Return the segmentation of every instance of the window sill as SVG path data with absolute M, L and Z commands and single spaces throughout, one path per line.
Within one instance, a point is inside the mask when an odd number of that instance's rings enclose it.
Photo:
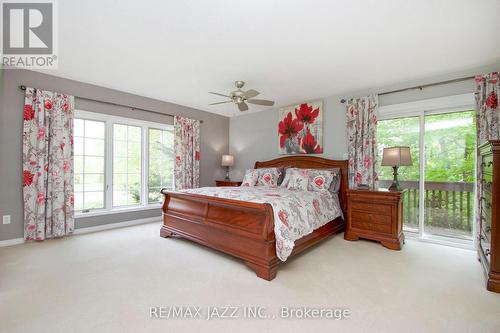
M 75 219 L 90 217 L 109 215 L 115 214 L 128 213 L 138 211 L 154 210 L 161 209 L 162 205 L 160 204 L 150 204 L 152 205 L 142 206 L 129 207 L 123 208 L 119 208 L 108 210 L 99 210 L 91 211 L 87 213 L 75 213 Z

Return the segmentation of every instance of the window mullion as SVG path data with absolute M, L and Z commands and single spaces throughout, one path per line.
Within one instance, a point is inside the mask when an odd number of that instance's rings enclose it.
M 141 179 L 142 205 L 147 207 L 148 203 L 148 190 L 149 192 L 148 186 L 149 168 L 148 161 L 149 157 L 149 153 L 148 148 L 149 150 L 148 141 L 149 135 L 147 126 L 142 126 L 142 135 L 141 148 L 142 152 L 141 155 L 141 164 L 142 168 L 141 175 Z
M 419 174 L 420 172 L 419 189 L 419 238 L 423 237 L 425 230 L 424 231 L 425 211 L 425 150 L 425 123 L 424 112 L 421 112 L 419 116 L 419 154 L 420 166 Z
M 106 122 L 106 128 L 105 143 L 106 147 L 105 154 L 105 183 L 106 181 L 105 190 L 105 206 L 106 210 L 112 210 L 113 190 L 113 122 L 108 120 Z

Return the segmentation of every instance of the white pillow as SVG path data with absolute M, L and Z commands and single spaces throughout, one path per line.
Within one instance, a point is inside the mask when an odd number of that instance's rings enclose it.
M 286 187 L 287 189 L 294 190 L 307 191 L 308 189 L 309 177 L 309 169 L 293 169 L 295 170 L 291 170 L 290 178 L 288 183 Z
M 244 178 L 243 178 L 241 186 L 256 186 L 259 175 L 259 171 L 255 169 L 249 169 L 247 170 L 246 170 Z

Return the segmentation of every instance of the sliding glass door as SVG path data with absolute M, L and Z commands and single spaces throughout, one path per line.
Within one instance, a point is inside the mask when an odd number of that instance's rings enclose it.
M 403 223 L 404 230 L 417 233 L 419 232 L 419 191 L 420 169 L 420 121 L 419 116 L 391 119 L 378 122 L 377 129 L 378 158 L 379 187 L 383 188 L 387 188 L 391 185 L 393 178 L 393 171 L 391 167 L 380 167 L 382 153 L 384 147 L 401 146 L 409 146 L 411 151 L 413 166 L 409 167 L 401 167 L 398 171 L 398 177 L 401 187 L 408 190 L 403 198 L 404 208 Z
M 425 208 L 424 219 L 425 233 L 434 235 L 466 239 L 472 239 L 473 213 L 474 198 L 473 194 L 475 175 L 475 148 L 476 142 L 475 111 L 451 113 L 425 116 L 425 130 L 424 134 L 425 150 L 425 180 L 424 187 L 425 191 L 424 204 Z
M 377 135 L 378 152 L 380 157 L 384 147 L 398 146 L 409 146 L 412 154 L 413 166 L 409 167 L 400 167 L 399 176 L 401 187 L 407 190 L 403 200 L 403 211 L 404 231 L 423 235 L 470 240 L 472 239 L 474 197 L 473 192 L 475 178 L 475 148 L 476 142 L 475 111 L 458 112 L 437 114 L 427 114 L 423 112 L 416 116 L 380 120 L 378 124 Z M 392 168 L 379 166 L 379 187 L 389 187 L 392 181 Z

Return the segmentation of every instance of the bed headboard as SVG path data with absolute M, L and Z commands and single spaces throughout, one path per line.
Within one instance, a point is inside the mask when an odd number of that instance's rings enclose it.
M 339 168 L 341 178 L 339 194 L 339 198 L 344 216 L 347 216 L 347 200 L 348 178 L 348 160 L 332 160 L 319 157 L 305 156 L 288 156 L 262 162 L 257 161 L 254 168 L 270 168 L 274 167 L 285 168 L 289 167 L 322 169 L 335 168 Z

